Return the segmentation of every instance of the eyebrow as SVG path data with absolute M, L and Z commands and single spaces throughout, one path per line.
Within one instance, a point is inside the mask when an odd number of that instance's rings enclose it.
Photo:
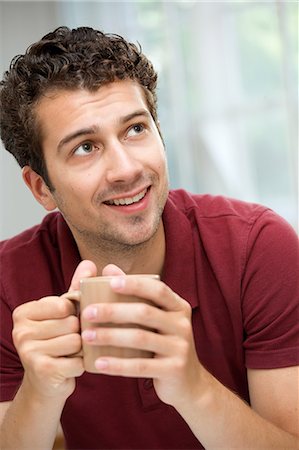
M 63 147 L 70 142 L 78 138 L 83 136 L 95 134 L 98 132 L 99 128 L 98 126 L 92 126 L 92 127 L 80 129 L 74 132 L 69 134 L 62 139 L 59 143 L 57 147 L 57 149 L 59 152 L 62 148 Z
M 140 109 L 120 118 L 119 121 L 122 125 L 123 124 L 129 121 L 134 118 L 139 116 L 143 116 L 147 118 L 151 118 L 151 115 L 148 110 L 144 109 Z
M 65 145 L 78 138 L 88 135 L 93 135 L 99 132 L 100 128 L 98 125 L 96 125 L 89 127 L 80 129 L 74 132 L 69 134 L 62 139 L 59 143 L 56 150 L 60 151 Z M 137 117 L 143 116 L 147 118 L 151 118 L 151 114 L 145 109 L 141 109 L 119 118 L 119 122 L 120 124 L 124 124 Z

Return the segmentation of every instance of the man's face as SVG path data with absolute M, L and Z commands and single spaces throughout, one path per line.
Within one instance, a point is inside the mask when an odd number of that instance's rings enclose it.
M 109 245 L 132 246 L 149 240 L 161 226 L 161 216 L 168 193 L 168 179 L 166 159 L 163 143 L 156 126 L 149 112 L 142 90 L 138 84 L 131 81 L 122 81 L 108 84 L 91 93 L 85 90 L 65 91 L 57 91 L 42 98 L 36 108 L 37 117 L 42 130 L 42 145 L 49 177 L 54 188 L 51 193 L 52 199 L 64 216 L 78 242 L 83 241 L 100 245 Z

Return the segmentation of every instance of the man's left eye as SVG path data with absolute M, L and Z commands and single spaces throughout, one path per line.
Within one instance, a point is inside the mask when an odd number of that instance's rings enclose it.
M 128 136 L 132 136 L 137 135 L 143 132 L 145 128 L 144 127 L 142 124 L 136 124 L 134 125 L 130 128 L 128 132 Z

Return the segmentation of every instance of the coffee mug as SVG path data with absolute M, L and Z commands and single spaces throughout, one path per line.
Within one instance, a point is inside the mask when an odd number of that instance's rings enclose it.
M 83 311 L 84 308 L 91 304 L 102 303 L 111 303 L 120 302 L 124 303 L 141 302 L 151 304 L 150 300 L 119 294 L 111 290 L 110 281 L 116 276 L 99 276 L 95 277 L 85 278 L 80 280 L 80 290 L 64 294 L 63 297 L 79 301 L 79 311 Z M 91 345 L 83 341 L 82 344 L 84 369 L 88 372 L 97 373 L 94 363 L 96 359 L 102 356 L 110 356 L 122 358 L 147 358 L 152 357 L 152 353 L 148 351 L 139 349 L 104 345 L 100 346 Z M 147 328 L 134 324 L 97 323 L 86 321 L 80 313 L 81 332 L 87 329 L 94 329 L 99 327 L 138 328 Z M 150 278 L 160 280 L 159 275 L 149 274 L 135 274 L 133 275 L 123 275 L 129 278 Z

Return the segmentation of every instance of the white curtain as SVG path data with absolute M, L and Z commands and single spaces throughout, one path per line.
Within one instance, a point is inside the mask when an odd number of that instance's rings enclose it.
M 92 26 L 107 32 L 117 33 L 142 46 L 144 52 L 153 62 L 159 74 L 159 116 L 167 150 L 172 188 L 183 187 L 193 192 L 222 194 L 268 205 L 287 219 L 294 227 L 298 226 L 298 2 L 282 0 L 270 1 L 153 1 L 149 0 L 131 1 L 9 1 L 0 2 L 0 65 L 3 70 L 8 67 L 11 57 L 24 51 L 29 44 L 57 26 Z M 19 170 L 3 151 L 1 155 L 0 199 L 2 214 L 0 230 L 1 238 L 7 237 L 38 221 L 44 211 L 38 210 L 21 185 Z M 23 219 L 21 224 L 18 218 L 21 210 Z
M 57 3 L 62 22 L 70 26 L 89 25 L 97 27 L 106 32 L 120 33 L 135 42 L 140 41 L 144 51 L 153 61 L 159 73 L 159 115 L 167 147 L 172 187 L 184 187 L 194 192 L 207 192 L 227 195 L 265 204 L 273 208 L 297 227 L 298 199 L 297 193 L 298 149 L 297 139 L 298 99 L 297 83 L 298 3 L 283 1 L 264 2 L 226 1 L 220 2 L 184 1 L 82 2 L 78 1 Z

